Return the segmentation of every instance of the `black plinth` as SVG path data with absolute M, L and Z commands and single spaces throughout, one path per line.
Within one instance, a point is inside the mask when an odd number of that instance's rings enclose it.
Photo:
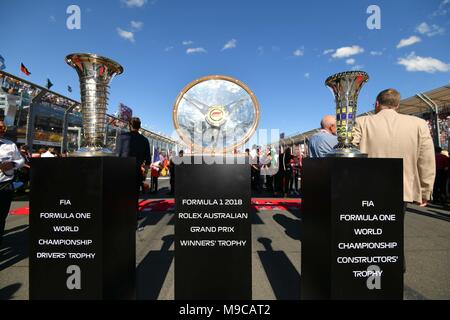
M 301 285 L 301 299 L 403 299 L 403 226 L 404 216 L 402 159 L 325 158 L 323 159 L 304 159 L 302 189 L 303 193 L 302 216 Z
M 250 300 L 252 296 L 251 251 L 251 230 L 250 207 L 251 202 L 250 185 L 250 166 L 246 164 L 205 164 L 201 158 L 189 158 L 184 161 L 198 164 L 181 164 L 176 166 L 175 184 L 176 212 L 175 237 L 175 300 L 214 300 Z M 196 203 L 192 201 L 201 201 Z
M 32 159 L 30 207 L 30 271 L 29 275 L 30 299 L 133 299 L 135 295 L 135 240 L 136 218 L 135 179 L 135 158 L 94 157 L 90 158 Z

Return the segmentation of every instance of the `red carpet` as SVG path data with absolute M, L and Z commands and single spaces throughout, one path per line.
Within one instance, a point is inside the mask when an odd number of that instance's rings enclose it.
M 13 210 L 10 211 L 9 214 L 14 215 L 28 215 L 29 213 L 29 207 L 23 207 L 21 208 L 17 208 Z
M 161 200 L 155 200 L 149 199 L 147 200 L 141 201 L 139 204 L 139 211 L 147 212 L 148 211 L 156 211 L 160 212 L 165 211 L 173 211 L 174 209 L 174 201 L 173 199 Z
M 301 199 L 266 198 L 252 198 L 252 208 L 258 211 L 275 210 L 280 211 L 291 210 L 295 210 L 300 209 L 301 203 Z M 174 199 L 165 199 L 159 200 L 147 199 L 149 200 L 144 200 L 139 203 L 139 211 L 144 212 L 157 211 L 155 212 L 174 211 Z M 29 207 L 22 207 L 10 211 L 9 214 L 14 215 L 29 215 Z
M 295 199 L 259 198 L 252 198 L 252 208 L 258 211 L 273 210 L 282 211 L 289 210 L 293 210 L 300 209 L 301 203 L 301 199 Z M 174 199 L 160 200 L 153 200 L 149 199 L 139 202 L 139 211 L 155 211 L 159 212 L 166 211 L 174 211 Z

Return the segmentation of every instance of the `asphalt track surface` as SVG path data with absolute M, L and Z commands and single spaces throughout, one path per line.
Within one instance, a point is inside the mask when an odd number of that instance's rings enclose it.
M 274 207 L 263 206 L 252 211 L 252 266 L 253 300 L 267 299 L 296 300 L 300 298 L 301 264 L 301 211 L 294 206 Z M 450 299 L 450 210 L 441 206 L 430 205 L 425 208 L 409 205 L 405 218 L 405 251 L 407 270 L 404 276 L 405 289 L 404 296 L 405 300 Z M 174 211 L 171 205 L 159 206 L 163 211 L 149 209 L 143 210 L 139 220 L 140 230 L 136 232 L 137 298 L 145 300 L 170 300 L 174 298 Z M 2 246 L 0 250 L 0 300 L 13 299 L 28 300 L 28 215 L 9 215 Z M 160 194 L 146 196 L 157 202 L 159 197 L 166 198 L 169 183 L 168 179 L 160 181 Z M 29 205 L 27 201 L 14 201 L 11 210 Z

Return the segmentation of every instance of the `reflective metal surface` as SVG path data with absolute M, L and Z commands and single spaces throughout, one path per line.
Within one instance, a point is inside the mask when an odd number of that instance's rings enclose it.
M 231 77 L 217 75 L 213 75 L 196 80 L 187 85 L 177 97 L 173 111 L 173 119 L 175 128 L 180 136 L 189 146 L 197 148 L 203 152 L 225 152 L 232 151 L 245 143 L 255 131 L 259 121 L 259 105 L 255 96 L 245 84 Z
M 76 53 L 66 56 L 66 62 L 76 70 L 79 77 L 83 122 L 84 142 L 81 148 L 71 156 L 103 156 L 114 155 L 110 150 L 105 148 L 104 143 L 106 131 L 106 113 L 108 101 L 108 96 L 109 82 L 114 76 L 123 73 L 123 68 L 117 63 L 107 58 L 95 54 Z
M 353 137 L 352 132 L 356 117 L 357 111 L 357 101 L 359 93 L 363 85 L 367 82 L 369 78 L 368 74 L 362 71 L 350 71 L 346 72 L 338 73 L 327 78 L 325 83 L 332 91 L 335 97 L 336 107 L 336 120 L 338 140 L 338 144 L 332 152 L 326 155 L 332 157 L 367 157 L 367 155 L 360 152 L 352 143 Z

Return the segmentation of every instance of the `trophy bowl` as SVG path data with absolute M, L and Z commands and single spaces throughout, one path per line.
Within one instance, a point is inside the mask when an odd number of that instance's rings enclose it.
M 255 131 L 259 121 L 260 114 L 258 101 L 250 89 L 242 82 L 231 77 L 220 75 L 211 75 L 193 81 L 186 86 L 177 97 L 173 110 L 173 122 L 179 136 L 186 144 L 196 151 L 192 153 L 226 153 L 230 151 L 234 151 L 248 141 Z
M 79 75 L 83 130 L 83 143 L 80 149 L 71 154 L 71 156 L 82 156 L 86 157 L 95 156 L 114 156 L 113 152 L 105 147 L 104 143 L 107 129 L 106 118 L 109 83 L 115 75 L 123 74 L 123 67 L 113 60 L 95 54 L 83 53 L 75 53 L 68 55 L 65 59 L 67 64 L 74 68 Z
M 329 87 L 335 96 L 336 110 L 336 120 L 338 143 L 331 152 L 326 155 L 328 157 L 367 157 L 367 154 L 362 153 L 352 144 L 353 136 L 353 128 L 355 123 L 357 111 L 357 101 L 359 93 L 362 87 L 369 79 L 368 73 L 361 71 L 348 71 L 346 72 L 338 73 L 326 78 L 325 85 Z

